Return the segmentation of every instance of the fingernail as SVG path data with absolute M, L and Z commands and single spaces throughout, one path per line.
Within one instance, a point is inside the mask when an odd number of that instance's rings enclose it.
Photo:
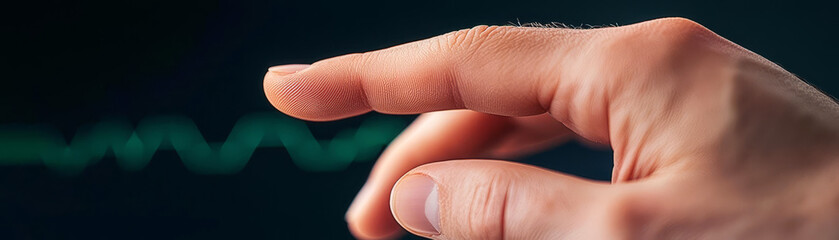
M 420 174 L 408 175 L 400 181 L 394 189 L 392 195 L 391 208 L 397 221 L 406 228 L 415 232 L 431 235 L 435 235 L 439 234 L 439 219 L 438 190 L 436 185 L 430 177 Z
M 275 66 L 269 68 L 268 71 L 282 75 L 286 75 L 295 73 L 303 70 L 309 67 L 311 65 L 307 64 L 289 64 L 285 65 L 281 65 Z

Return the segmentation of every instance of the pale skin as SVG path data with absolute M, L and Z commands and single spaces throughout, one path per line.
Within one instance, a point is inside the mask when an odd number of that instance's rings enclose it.
M 308 65 L 284 65 L 271 68 L 265 77 L 265 92 L 271 103 L 283 113 L 306 120 L 325 121 L 340 119 L 374 111 L 392 114 L 423 114 L 385 150 L 345 216 L 352 234 L 361 239 L 394 238 L 406 230 L 418 236 L 439 239 L 839 239 L 839 104 L 770 61 L 723 38 L 693 21 L 669 17 L 626 26 L 584 30 L 575 29 L 481 26 L 377 51 L 333 57 Z M 612 182 L 593 181 L 510 161 L 481 159 L 510 159 L 557 145 L 574 138 L 610 146 L 614 151 Z

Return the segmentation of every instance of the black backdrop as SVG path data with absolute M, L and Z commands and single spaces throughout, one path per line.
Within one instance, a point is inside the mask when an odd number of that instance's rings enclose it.
M 774 61 L 830 94 L 839 94 L 839 83 L 835 80 L 837 23 L 834 8 L 826 4 L 797 1 L 766 1 L 751 3 L 696 1 L 643 2 L 639 1 L 409 1 L 361 2 L 269 1 L 161 1 L 31 1 L 2 4 L 2 29 L 0 61 L 0 124 L 37 124 L 51 126 L 70 138 L 80 126 L 97 122 L 104 117 L 118 117 L 134 122 L 151 115 L 176 114 L 191 117 L 208 140 L 223 141 L 236 120 L 247 113 L 273 110 L 263 96 L 261 80 L 267 67 L 277 64 L 305 63 L 340 54 L 373 50 L 480 24 L 501 25 L 511 22 L 559 22 L 575 25 L 623 25 L 665 16 L 682 16 L 696 20 L 727 38 Z M 243 171 L 229 175 L 199 175 L 187 170 L 173 151 L 160 151 L 145 169 L 133 172 L 121 170 L 111 156 L 73 176 L 58 174 L 41 165 L 0 167 L 0 239 L 161 239 L 274 238 L 335 239 L 350 238 L 342 215 L 368 174 L 372 161 L 352 163 L 345 171 L 307 172 L 294 165 L 283 148 L 259 148 Z M 528 158 L 528 162 L 591 178 L 609 179 L 612 153 L 571 144 Z M 331 123 L 308 123 L 317 138 L 331 138 L 338 130 L 356 126 L 369 115 Z M 407 122 L 413 117 L 401 116 Z

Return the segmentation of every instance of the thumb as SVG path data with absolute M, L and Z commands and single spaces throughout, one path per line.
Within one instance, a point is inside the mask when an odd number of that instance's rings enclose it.
M 618 231 L 615 219 L 638 219 L 630 216 L 614 215 L 631 212 L 626 210 L 614 211 L 618 209 L 628 209 L 624 201 L 616 201 L 619 192 L 616 186 L 581 179 L 532 166 L 502 161 L 478 160 L 456 160 L 423 165 L 407 173 L 395 185 L 391 194 L 391 206 L 395 219 L 407 230 L 417 235 L 437 239 L 557 239 L 575 236 L 590 239 L 612 239 Z M 585 223 L 598 223 L 593 226 Z M 603 231 L 611 228 L 615 231 Z

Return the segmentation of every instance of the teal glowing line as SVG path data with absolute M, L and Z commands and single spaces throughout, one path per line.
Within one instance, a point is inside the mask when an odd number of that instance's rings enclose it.
M 0 165 L 45 164 L 48 168 L 69 174 L 77 174 L 89 165 L 96 163 L 107 155 L 112 154 L 121 168 L 134 171 L 143 169 L 158 150 L 168 149 L 176 151 L 186 168 L 198 174 L 231 174 L 240 171 L 247 163 L 256 149 L 260 147 L 285 147 L 293 162 L 303 170 L 314 171 L 335 171 L 344 169 L 353 161 L 371 159 L 403 129 L 405 124 L 398 119 L 381 117 L 367 119 L 358 128 L 341 130 L 331 140 L 317 140 L 304 122 L 276 113 L 260 113 L 244 116 L 238 120 L 223 143 L 208 143 L 192 120 L 184 117 L 152 117 L 142 120 L 133 131 L 128 123 L 114 121 L 104 121 L 76 134 L 68 144 L 62 135 L 56 132 L 32 127 L 0 127 Z

